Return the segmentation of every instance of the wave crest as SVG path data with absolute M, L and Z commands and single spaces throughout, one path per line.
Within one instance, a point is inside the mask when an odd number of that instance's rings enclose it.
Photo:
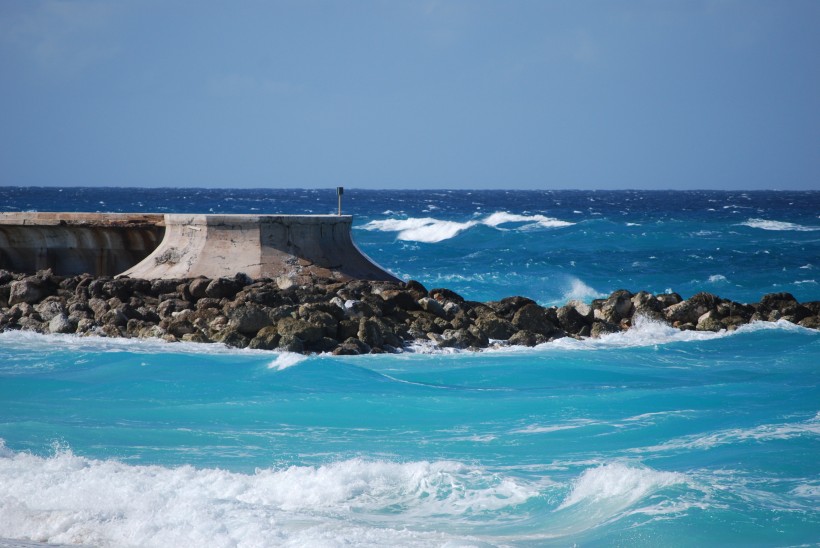
M 487 226 L 503 230 L 503 225 L 517 224 L 519 230 L 529 230 L 541 228 L 556 228 L 570 226 L 576 223 L 564 221 L 540 215 L 525 216 L 506 212 L 496 212 L 480 220 L 474 220 L 463 222 L 442 220 L 429 217 L 417 218 L 374 220 L 362 226 L 364 230 L 387 232 L 398 232 L 397 239 L 402 240 L 429 243 L 435 243 L 450 239 L 469 229 L 479 225 Z
M 751 218 L 739 225 L 771 231 L 816 231 L 820 230 L 820 227 L 808 226 L 800 225 L 795 223 L 762 219 L 756 218 Z

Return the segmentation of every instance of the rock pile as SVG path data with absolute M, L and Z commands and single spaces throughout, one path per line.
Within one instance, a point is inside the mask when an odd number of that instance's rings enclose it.
M 573 301 L 561 307 L 544 307 L 520 295 L 486 303 L 465 300 L 462 296 L 443 288 L 428 290 L 415 280 L 405 283 L 313 279 L 310 284 L 298 286 L 268 279 L 253 280 L 244 275 L 214 279 L 159 280 L 97 278 L 87 275 L 60 277 L 47 270 L 33 275 L 17 274 L 0 270 L 0 330 L 24 329 L 45 333 L 71 333 L 115 337 L 161 338 L 168 341 L 219 342 L 236 347 L 311 353 L 352 354 L 394 352 L 415 341 L 429 341 L 441 348 L 480 349 L 498 343 L 532 346 L 563 337 L 596 337 L 629 329 L 636 317 L 642 316 L 683 329 L 708 331 L 731 330 L 752 321 L 786 320 L 808 328 L 820 329 L 820 302 L 799 303 L 790 293 L 768 294 L 755 304 L 742 304 L 701 292 L 684 301 L 678 294 L 632 293 L 622 289 L 589 304 Z

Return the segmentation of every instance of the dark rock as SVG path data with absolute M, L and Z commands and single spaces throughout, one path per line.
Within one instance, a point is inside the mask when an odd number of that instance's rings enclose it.
M 406 290 L 391 289 L 380 292 L 380 297 L 385 301 L 386 307 L 386 311 L 391 311 L 398 309 L 407 311 L 420 309 L 417 299 L 412 292 Z
M 352 337 L 347 339 L 331 352 L 335 355 L 355 355 L 366 354 L 370 352 L 371 348 L 357 338 Z
M 227 328 L 213 338 L 215 342 L 219 342 L 232 347 L 241 348 L 245 348 L 250 344 L 250 339 L 245 335 L 231 328 Z
M 278 348 L 281 337 L 278 332 L 275 326 L 267 326 L 260 329 L 254 338 L 249 343 L 248 347 L 253 349 L 272 350 Z
M 428 297 L 424 297 L 418 301 L 418 305 L 419 305 L 421 309 L 436 316 L 443 318 L 448 317 L 442 306 L 438 301 L 432 298 Z
M 764 313 L 776 310 L 781 311 L 785 308 L 798 303 L 793 295 L 787 292 L 765 294 L 758 305 L 758 310 Z
M 509 321 L 493 316 L 484 315 L 476 319 L 474 325 L 484 333 L 489 339 L 502 340 L 507 340 L 519 330 Z
M 721 330 L 724 326 L 718 313 L 714 310 L 710 310 L 699 317 L 695 328 L 699 331 L 711 331 L 716 332 Z
M 48 297 L 47 299 L 34 306 L 34 308 L 40 316 L 43 321 L 48 322 L 57 315 L 66 315 L 66 309 L 64 304 L 58 297 Z
M 205 290 L 205 296 L 212 298 L 222 299 L 223 298 L 233 299 L 242 287 L 241 283 L 234 279 L 224 278 L 219 278 L 210 281 Z
M 20 303 L 26 303 L 30 304 L 38 302 L 43 299 L 51 293 L 52 288 L 40 279 L 35 277 L 29 277 L 22 280 L 11 282 L 10 287 L 8 301 L 10 306 Z
M 375 347 L 381 347 L 384 343 L 382 325 L 378 322 L 372 319 L 362 318 L 359 324 L 359 328 L 357 332 L 357 338 L 372 348 Z
M 424 285 L 419 282 L 414 280 L 410 280 L 405 284 L 404 289 L 410 292 L 413 296 L 416 301 L 428 295 L 428 292 Z
M 466 329 L 449 329 L 440 334 L 430 334 L 430 338 L 441 348 L 447 348 L 466 349 L 472 347 L 477 347 L 476 340 L 474 336 Z
M 436 288 L 429 291 L 429 297 L 430 297 L 442 303 L 449 301 L 458 304 L 465 302 L 465 299 L 461 296 L 453 291 L 443 288 Z
M 189 282 L 188 287 L 188 292 L 193 300 L 198 300 L 206 297 L 206 290 L 211 281 L 210 279 L 204 277 L 200 277 L 194 279 Z
M 68 333 L 73 333 L 76 329 L 76 324 L 70 321 L 69 317 L 64 313 L 60 313 L 60 314 L 53 316 L 48 323 L 48 331 L 51 333 L 59 333 L 63 334 Z
M 279 345 L 278 349 L 282 351 L 300 353 L 305 350 L 305 345 L 303 340 L 298 337 L 288 334 L 280 338 Z M 317 342 L 320 339 L 316 339 Z
M 682 302 L 682 298 L 679 294 L 672 292 L 674 293 L 670 293 L 660 294 L 655 297 L 664 309 L 675 304 Z
M 110 325 L 119 327 L 123 327 L 127 325 L 128 320 L 127 316 L 119 309 L 114 309 L 108 311 L 103 314 L 102 318 L 99 319 L 99 323 L 103 325 Z
M 330 337 L 323 337 L 315 342 L 305 345 L 305 350 L 312 352 L 321 353 L 331 353 L 339 346 L 339 342 L 335 339 Z
M 580 314 L 576 306 L 573 306 L 568 304 L 557 309 L 558 326 L 568 333 L 577 334 L 586 326 L 591 323 L 588 318 Z
M 534 300 L 519 296 L 513 296 L 497 301 L 485 303 L 495 311 L 498 316 L 504 319 L 511 320 L 518 311 L 523 307 L 530 304 L 536 304 Z
M 160 318 L 167 318 L 171 317 L 173 313 L 192 308 L 191 304 L 187 301 L 180 299 L 170 299 L 164 300 L 157 305 L 157 313 Z
M 618 325 L 609 322 L 599 321 L 594 321 L 591 327 L 590 332 L 590 337 L 594 338 L 598 338 L 606 334 L 622 332 Z
M 509 338 L 509 344 L 514 345 L 532 347 L 547 342 L 548 338 L 539 333 L 535 333 L 526 330 L 522 330 L 517 332 Z
M 511 323 L 519 330 L 523 330 L 528 331 L 548 337 L 559 330 L 552 322 L 551 322 L 545 309 L 534 303 L 530 303 L 520 308 L 515 314 Z
M 150 293 L 155 296 L 170 293 L 176 293 L 176 289 L 180 282 L 179 280 L 171 279 L 158 279 L 151 281 Z
M 292 318 L 283 318 L 277 322 L 277 330 L 281 337 L 289 343 L 295 338 L 300 339 L 302 343 L 311 343 L 316 342 L 324 336 L 323 328 L 315 326 L 303 320 Z M 282 344 L 280 341 L 280 348 Z
M 230 310 L 227 314 L 229 321 L 229 326 L 243 334 L 252 337 L 256 335 L 258 331 L 272 323 L 269 314 L 260 306 L 253 304 L 244 304 Z
M 184 335 L 197 333 L 198 329 L 195 328 L 192 323 L 186 320 L 179 320 L 175 319 L 170 322 L 166 330 L 166 332 L 171 334 L 178 338 L 182 338 Z
M 617 290 L 610 295 L 610 297 L 601 304 L 600 309 L 596 309 L 593 317 L 597 320 L 615 324 L 619 323 L 622 319 L 631 318 L 634 309 L 634 305 L 632 301 L 633 294 L 626 290 Z
M 802 319 L 798 323 L 800 326 L 813 329 L 820 329 L 820 316 L 814 315 Z

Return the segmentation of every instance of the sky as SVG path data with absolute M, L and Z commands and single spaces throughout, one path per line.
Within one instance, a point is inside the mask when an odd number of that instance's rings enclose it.
M 215 1 L 173 0 L 108 1 L 2 0 L 0 4 L 0 185 L 265 188 L 331 188 L 336 186 L 391 189 L 820 189 L 820 0 L 618 1 L 499 0 Z

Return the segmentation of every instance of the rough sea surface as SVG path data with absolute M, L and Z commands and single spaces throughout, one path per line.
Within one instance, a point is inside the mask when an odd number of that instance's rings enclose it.
M 207 345 L 9 333 L 0 336 L 0 537 L 97 546 L 697 546 L 815 546 L 820 540 L 820 333 L 784 322 L 751 324 L 731 333 L 682 332 L 660 324 L 639 321 L 633 330 L 593 340 L 564 339 L 534 348 L 507 348 L 476 353 L 433 353 L 423 346 L 401 354 L 347 357 L 291 355 Z M 678 292 L 685 298 L 704 290 L 738 301 L 757 301 L 766 293 L 788 291 L 801 301 L 820 300 L 820 192 L 347 191 L 343 211 L 354 215 L 354 239 L 371 258 L 404 279 L 417 279 L 429 288 L 447 287 L 474 301 L 524 294 L 545 305 L 597 298 L 618 289 Z M 114 211 L 323 214 L 336 212 L 336 190 L 32 189 L 0 187 L 0 211 Z

